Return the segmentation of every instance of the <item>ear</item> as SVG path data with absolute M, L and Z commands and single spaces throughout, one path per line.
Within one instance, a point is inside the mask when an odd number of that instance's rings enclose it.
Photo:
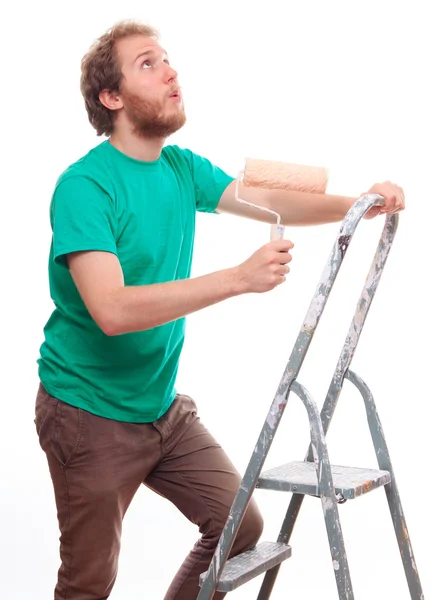
M 99 100 L 107 109 L 112 110 L 120 110 L 123 106 L 123 102 L 120 96 L 117 92 L 112 92 L 108 90 L 104 90 L 99 93 Z

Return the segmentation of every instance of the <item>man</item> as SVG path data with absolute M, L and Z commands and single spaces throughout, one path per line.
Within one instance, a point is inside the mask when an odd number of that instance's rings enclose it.
M 197 278 L 190 278 L 196 211 L 226 212 L 261 220 L 265 214 L 234 201 L 234 179 L 192 151 L 164 145 L 167 137 L 185 125 L 185 112 L 177 77 L 153 29 L 140 23 L 120 22 L 97 41 L 82 60 L 81 88 L 91 125 L 107 139 L 62 173 L 56 185 L 51 204 L 52 241 L 49 264 L 50 292 L 56 308 L 45 326 L 45 338 L 38 361 L 41 384 L 37 393 L 35 422 L 40 443 L 47 456 L 58 510 L 61 564 L 54 599 L 101 600 L 109 597 L 116 578 L 123 516 L 141 483 L 173 502 L 200 529 L 201 537 L 170 584 L 165 600 L 196 600 L 200 573 L 207 569 L 241 478 L 219 445 L 200 422 L 194 401 L 174 388 L 184 337 L 185 315 L 240 294 L 270 291 L 286 279 L 293 245 L 289 240 L 274 241 L 260 248 L 242 264 Z M 305 225 L 340 221 L 356 199 L 328 195 L 323 202 L 319 196 L 248 189 L 246 198 L 281 213 L 284 225 Z M 233 549 L 232 556 L 256 545 L 262 530 L 262 518 L 252 499 Z M 384 209 L 371 209 L 368 218 L 380 212 L 395 212 L 404 208 L 403 191 L 388 181 L 370 189 L 386 198 Z

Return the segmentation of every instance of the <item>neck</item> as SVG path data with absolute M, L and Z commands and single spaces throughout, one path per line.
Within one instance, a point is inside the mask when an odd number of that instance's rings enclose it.
M 157 160 L 160 156 L 165 142 L 164 138 L 143 138 L 138 137 L 129 131 L 115 131 L 111 136 L 109 140 L 110 143 L 121 152 L 132 158 L 140 161 L 149 162 Z

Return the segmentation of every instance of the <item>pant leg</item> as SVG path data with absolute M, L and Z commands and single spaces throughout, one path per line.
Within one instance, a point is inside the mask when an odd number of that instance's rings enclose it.
M 179 395 L 168 413 L 155 425 L 160 429 L 163 439 L 163 459 L 144 481 L 147 486 L 168 499 L 194 524 L 198 526 L 201 536 L 177 573 L 166 595 L 164 600 L 196 600 L 199 590 L 199 575 L 207 569 L 220 537 L 242 479 L 222 448 L 198 419 L 195 402 L 187 396 Z M 230 557 L 249 549 L 255 546 L 262 532 L 263 526 L 262 517 L 253 498 L 250 503 L 231 552 Z M 217 600 L 224 598 L 225 594 L 217 592 L 214 597 Z
M 61 561 L 55 593 L 55 600 L 103 600 L 108 598 L 116 579 L 123 517 L 136 491 L 149 471 L 157 464 L 161 457 L 161 436 L 152 424 L 140 424 L 124 423 L 102 418 L 64 403 L 50 395 L 40 386 L 36 400 L 35 421 L 41 447 L 46 454 L 54 489 L 60 532 L 60 553 Z

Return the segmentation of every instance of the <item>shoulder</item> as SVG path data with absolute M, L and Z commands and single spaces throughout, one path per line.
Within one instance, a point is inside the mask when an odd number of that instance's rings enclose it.
M 207 158 L 188 149 L 184 149 L 177 146 L 168 146 L 163 149 L 162 155 L 164 159 L 168 161 L 176 172 L 180 169 L 180 173 L 184 170 L 195 192 L 196 207 L 198 211 L 205 212 L 215 212 L 221 197 L 227 187 L 234 179 L 234 178 Z
M 72 163 L 60 174 L 55 184 L 55 193 L 60 186 L 65 187 L 65 186 L 72 187 L 94 186 L 111 195 L 113 194 L 114 188 L 113 179 L 111 175 L 111 169 L 107 161 L 105 147 L 106 142 L 102 142 Z
M 173 166 L 181 167 L 183 166 L 189 169 L 192 176 L 196 178 L 200 175 L 207 175 L 213 177 L 217 176 L 222 177 L 226 172 L 208 158 L 188 148 L 183 148 L 176 145 L 170 145 L 163 148 L 162 158 Z
M 182 164 L 188 165 L 191 169 L 199 163 L 207 163 L 212 164 L 208 158 L 201 155 L 188 148 L 175 145 L 168 145 L 163 148 L 162 153 L 162 158 L 166 161 L 173 163 Z
M 194 153 L 190 150 L 186 148 L 183 148 L 177 145 L 168 145 L 163 148 L 162 153 L 162 159 L 173 168 L 183 168 L 188 169 L 192 171 Z

